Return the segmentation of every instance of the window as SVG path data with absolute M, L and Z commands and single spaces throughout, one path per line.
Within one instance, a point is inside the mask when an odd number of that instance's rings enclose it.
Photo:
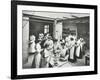
M 44 33 L 48 33 L 49 31 L 49 25 L 45 25 L 44 28 Z

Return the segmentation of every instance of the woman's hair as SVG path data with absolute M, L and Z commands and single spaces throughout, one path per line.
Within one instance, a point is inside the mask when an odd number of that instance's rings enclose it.
M 75 40 L 73 39 L 75 38 L 70 38 L 71 41 Z
M 35 40 L 36 37 L 33 35 L 31 35 L 30 38 L 30 40 Z

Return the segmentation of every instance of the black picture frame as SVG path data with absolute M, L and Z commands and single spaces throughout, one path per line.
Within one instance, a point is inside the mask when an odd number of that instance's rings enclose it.
M 36 78 L 51 77 L 56 77 L 65 76 L 69 76 L 84 75 L 97 74 L 97 5 L 87 5 L 83 4 L 85 5 L 79 4 L 72 4 L 56 3 L 41 2 L 25 1 L 11 1 L 11 79 L 19 79 L 32 78 Z M 94 71 L 89 71 L 73 72 L 67 72 L 57 73 L 41 74 L 33 74 L 21 75 L 17 75 L 17 52 L 18 54 L 17 49 L 17 6 L 20 5 L 28 5 L 26 6 L 30 5 L 33 6 L 31 5 L 38 6 L 43 6 L 56 7 L 71 8 L 90 9 L 94 10 L 94 54 L 95 52 L 94 59 L 94 64 L 95 62 L 94 67 Z

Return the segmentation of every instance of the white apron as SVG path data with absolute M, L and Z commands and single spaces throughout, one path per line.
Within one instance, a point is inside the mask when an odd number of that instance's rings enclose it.
M 46 49 L 44 49 L 44 55 L 46 62 L 46 63 L 45 67 L 48 68 L 49 67 L 50 59 L 51 61 L 52 50 L 49 50 L 49 51 Z
M 39 68 L 40 66 L 41 58 L 41 54 L 39 53 L 37 53 L 35 57 L 35 64 L 36 68 Z
M 40 67 L 41 57 L 41 53 L 40 55 L 41 49 L 41 47 L 39 43 L 38 42 L 36 46 L 36 50 L 35 61 L 35 67 L 38 68 Z
M 44 56 L 46 60 L 46 66 L 44 67 L 49 67 L 50 59 L 51 61 L 51 56 L 53 53 L 53 41 L 51 40 L 48 41 L 48 39 L 44 44 L 44 45 L 48 45 L 48 47 L 44 49 Z
M 33 41 L 32 40 L 29 48 L 29 51 L 30 55 L 28 57 L 28 62 L 31 66 L 34 59 L 34 54 L 36 50 L 35 49 L 35 42 Z
M 80 57 L 80 52 L 81 48 L 80 44 L 77 48 L 76 46 L 76 56 L 79 57 Z
M 75 47 L 75 38 L 74 40 L 69 42 L 71 49 L 70 47 L 70 51 L 69 58 L 73 60 L 74 60 Z
M 75 46 L 73 46 L 70 50 L 70 59 L 74 59 L 74 54 Z

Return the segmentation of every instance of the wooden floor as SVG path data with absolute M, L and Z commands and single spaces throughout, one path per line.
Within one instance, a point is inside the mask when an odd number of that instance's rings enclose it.
M 78 66 L 86 66 L 85 61 L 86 60 L 85 57 L 88 53 L 89 55 L 89 51 L 87 50 L 85 54 L 82 58 L 83 59 L 78 59 L 78 57 L 74 63 L 67 61 L 69 60 L 61 61 L 59 60 L 57 63 L 59 64 L 56 66 L 52 66 L 55 67 L 65 67 Z M 29 62 L 23 65 L 25 66 L 22 68 L 31 68 L 31 62 Z M 52 57 L 51 62 L 53 64 L 54 64 L 53 59 Z M 33 58 L 31 57 L 33 56 L 29 57 L 30 58 Z M 31 61 L 32 59 L 29 60 Z

